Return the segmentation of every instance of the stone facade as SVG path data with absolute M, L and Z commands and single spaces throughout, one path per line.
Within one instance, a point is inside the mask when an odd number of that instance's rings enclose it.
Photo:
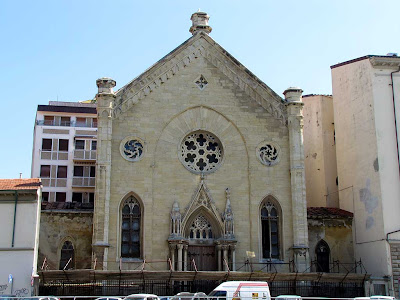
M 86 269 L 91 267 L 92 258 L 92 220 L 93 216 L 92 212 L 79 211 L 75 209 L 65 210 L 57 210 L 53 211 L 43 209 L 41 216 L 41 223 L 39 247 L 39 267 L 45 270 L 52 270 L 63 269 L 63 266 L 60 266 L 61 258 L 61 250 L 65 242 L 69 242 L 73 245 L 74 253 L 73 258 L 65 269 Z
M 261 210 L 267 204 L 279 211 L 277 219 L 269 216 L 267 222 L 278 223 L 278 233 L 270 229 L 271 236 L 277 234 L 278 242 L 271 238 L 271 251 L 278 253 L 274 260 L 284 262 L 294 259 L 300 270 L 305 270 L 308 263 L 308 241 L 303 151 L 301 90 L 293 87 L 285 91 L 285 101 L 246 69 L 208 36 L 210 30 L 206 17 L 194 14 L 191 38 L 161 60 L 139 77 L 117 91 L 112 91 L 116 84 L 110 77 L 97 80 L 98 140 L 96 186 L 96 198 L 93 225 L 94 256 L 100 269 L 134 269 L 144 261 L 170 261 L 173 269 L 182 269 L 193 267 L 190 262 L 191 252 L 207 245 L 215 248 L 216 269 L 234 268 L 248 259 L 250 253 L 254 253 L 256 262 L 267 261 L 261 232 L 267 230 L 261 218 Z M 196 159 L 205 152 L 190 152 L 187 139 L 190 134 L 211 139 L 219 152 L 209 153 L 208 161 Z M 139 243 L 123 235 L 122 229 L 128 217 L 137 219 Z M 191 236 L 192 227 L 203 219 L 212 232 L 211 238 L 203 231 L 204 236 Z M 124 242 L 130 250 L 139 255 L 124 255 Z M 184 163 L 190 164 L 192 158 L 197 160 L 192 169 Z M 136 227 L 132 227 L 130 233 L 135 234 Z M 188 149 L 183 157 L 183 146 Z M 210 167 L 213 159 L 216 167 Z M 165 262 L 162 269 L 169 268 Z M 121 212 L 130 209 L 130 214 Z M 193 227 L 195 233 L 200 227 Z

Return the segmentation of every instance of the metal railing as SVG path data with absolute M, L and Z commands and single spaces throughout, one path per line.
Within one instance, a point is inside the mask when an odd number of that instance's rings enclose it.
M 95 187 L 95 177 L 78 177 L 74 176 L 72 182 L 72 186 L 75 187 Z
M 36 120 L 36 125 L 47 126 L 56 126 L 75 127 L 80 127 L 93 128 L 97 128 L 97 122 L 92 122 L 84 123 L 73 121 L 68 121 L 48 120 Z
M 74 160 L 96 160 L 96 155 L 97 151 L 95 150 L 91 150 L 77 149 L 79 150 L 74 150 Z

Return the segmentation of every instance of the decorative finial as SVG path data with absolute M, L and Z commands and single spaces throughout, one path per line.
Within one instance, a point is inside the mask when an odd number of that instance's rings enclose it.
M 98 88 L 98 94 L 114 94 L 113 88 L 116 86 L 116 81 L 111 78 L 105 77 L 103 77 L 96 80 L 96 84 Z
M 290 87 L 283 92 L 283 93 L 285 96 L 286 101 L 289 103 L 298 103 L 302 102 L 302 95 L 303 91 L 301 88 L 295 87 Z
M 198 12 L 193 13 L 191 17 L 192 23 L 192 25 L 189 30 L 193 35 L 198 32 L 202 31 L 208 34 L 212 31 L 212 29 L 208 24 L 209 16 L 206 12 L 201 12 L 199 8 Z

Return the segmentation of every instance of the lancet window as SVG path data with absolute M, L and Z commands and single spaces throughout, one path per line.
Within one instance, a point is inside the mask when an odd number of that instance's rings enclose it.
M 61 253 L 59 269 L 61 270 L 66 269 L 73 269 L 74 265 L 75 265 L 74 256 L 74 249 L 73 245 L 71 241 L 65 241 L 61 249 Z
M 121 257 L 132 258 L 141 258 L 141 208 L 140 204 L 136 198 L 131 196 L 124 201 L 122 208 L 121 248 Z
M 265 200 L 261 207 L 261 221 L 262 243 L 262 259 L 280 259 L 280 216 L 279 214 L 280 210 L 277 204 L 271 201 Z

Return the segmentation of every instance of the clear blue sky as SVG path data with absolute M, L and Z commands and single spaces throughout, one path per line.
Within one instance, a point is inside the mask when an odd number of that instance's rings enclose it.
M 118 89 L 127 83 L 191 36 L 189 32 L 191 14 L 199 9 L 208 13 L 213 30 L 210 36 L 275 91 L 281 95 L 288 86 L 300 86 L 307 93 L 331 94 L 330 65 L 369 54 L 384 55 L 389 52 L 400 52 L 399 0 L 344 0 L 284 1 L 268 0 L 252 1 L 218 0 L 190 1 L 186 0 L 150 1 L 52 0 L 44 1 L 0 0 L 0 75 L 2 116 L 0 120 L 1 136 L 0 159 L 0 178 L 18 178 L 21 171 L 25 179 L 30 177 L 33 129 L 37 104 L 48 104 L 48 100 L 73 101 L 92 99 L 96 92 L 96 78 L 107 76 L 116 79 Z

